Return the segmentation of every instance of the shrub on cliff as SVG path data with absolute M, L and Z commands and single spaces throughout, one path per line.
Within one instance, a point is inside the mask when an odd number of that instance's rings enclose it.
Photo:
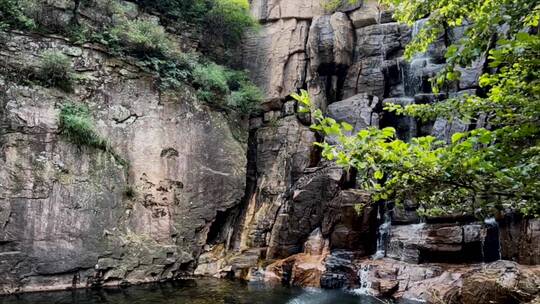
M 64 105 L 61 109 L 59 116 L 59 125 L 62 136 L 63 135 L 71 142 L 80 146 L 87 146 L 107 151 L 108 147 L 107 141 L 101 137 L 94 127 L 89 110 L 86 106 L 69 103 Z
M 163 27 L 149 20 L 135 19 L 137 20 L 130 20 L 124 19 L 109 30 L 110 40 L 109 44 L 114 44 L 115 42 L 120 45 L 120 48 L 128 53 L 139 57 L 152 56 L 158 56 L 163 57 L 175 51 L 175 46 Z
M 36 75 L 39 82 L 45 86 L 56 87 L 68 92 L 72 90 L 73 78 L 72 67 L 70 58 L 63 54 L 61 51 L 49 50 L 42 53 L 40 65 Z
M 255 28 L 257 24 L 250 13 L 248 0 L 215 0 L 214 4 L 207 17 L 207 21 L 208 25 L 207 30 L 214 36 L 220 37 L 226 47 L 233 47 L 240 43 L 242 37 L 245 31 L 251 28 Z
M 193 72 L 193 80 L 198 89 L 198 97 L 202 100 L 208 102 L 217 104 L 224 99 L 229 92 L 226 69 L 222 66 L 212 63 L 201 64 L 196 67 Z
M 137 0 L 136 2 L 141 5 L 155 10 L 170 17 L 181 19 L 189 22 L 198 23 L 203 21 L 206 17 L 206 15 L 212 6 L 212 0 Z
M 12 27 L 26 29 L 31 29 L 35 28 L 35 22 L 25 14 L 26 6 L 32 2 L 17 0 L 0 0 L 0 30 L 8 27 Z
M 206 64 L 200 64 L 193 70 L 193 82 L 197 89 L 197 94 L 199 99 L 213 105 L 227 109 L 231 109 L 245 115 L 249 115 L 256 112 L 263 97 L 261 90 L 251 82 L 244 72 L 231 70 L 214 63 L 208 63 Z
M 235 47 L 239 42 L 244 32 L 249 29 L 257 26 L 257 22 L 251 15 L 249 9 L 249 2 L 246 0 L 144 0 L 138 0 L 137 3 L 155 10 L 170 17 L 180 20 L 195 24 L 199 28 L 203 34 L 203 38 L 211 43 L 218 43 L 222 44 L 226 47 Z
M 375 129 L 369 128 L 351 136 L 353 127 L 323 116 L 320 110 L 312 109 L 306 91 L 293 97 L 305 107 L 301 111 L 310 111 L 316 123 L 312 128 L 332 137 L 332 142 L 319 143 L 323 156 L 347 168 L 354 168 L 363 187 L 371 191 L 375 200 L 393 200 L 399 202 L 410 198 L 419 203 L 421 212 L 430 215 L 438 215 L 467 213 L 485 217 L 508 211 L 516 211 L 529 216 L 540 217 L 540 94 L 540 38 L 539 34 L 540 6 L 537 1 L 516 1 L 494 0 L 477 1 L 399 0 L 384 0 L 383 4 L 394 5 L 396 20 L 411 25 L 429 15 L 423 27 L 407 47 L 405 54 L 408 58 L 419 52 L 423 52 L 448 29 L 469 24 L 462 39 L 447 49 L 445 70 L 432 79 L 434 93 L 444 90 L 460 77 L 457 67 L 465 67 L 484 54 L 488 55 L 488 72 L 480 77 L 479 82 L 483 95 L 456 97 L 432 104 L 416 104 L 405 106 L 387 104 L 385 110 L 427 121 L 440 117 L 451 121 L 456 119 L 473 126 L 480 116 L 486 119 L 485 127 L 454 134 L 449 144 L 430 136 L 414 138 L 409 142 L 398 140 L 394 128 Z
M 228 106 L 238 110 L 241 114 L 248 115 L 258 112 L 260 109 L 260 104 L 264 97 L 262 92 L 259 87 L 258 87 L 250 81 L 246 73 L 242 71 L 229 71 L 228 85 L 231 91 L 230 95 L 227 98 L 227 104 Z
M 110 153 L 118 163 L 124 166 L 128 166 L 128 162 L 117 154 L 106 139 L 102 137 L 96 129 L 87 106 L 70 103 L 66 103 L 61 109 L 59 115 L 59 124 L 60 134 L 64 136 L 70 142 L 78 146 L 85 146 L 101 150 Z

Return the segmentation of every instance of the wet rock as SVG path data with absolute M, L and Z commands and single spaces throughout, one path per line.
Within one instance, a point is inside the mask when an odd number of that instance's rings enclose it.
M 536 265 L 540 264 L 540 220 L 536 219 L 527 219 L 515 214 L 508 214 L 499 220 L 501 252 L 502 258 L 515 261 L 522 264 L 529 265 Z
M 355 256 L 354 252 L 343 250 L 333 250 L 330 255 L 325 259 L 325 266 L 326 270 L 321 278 L 321 288 L 337 289 L 347 287 L 353 287 L 358 285 L 358 279 L 356 275 L 357 266 L 353 263 Z
M 538 267 L 530 268 L 524 267 L 508 261 L 501 261 L 485 265 L 465 265 L 437 264 L 413 265 L 388 259 L 380 260 L 366 260 L 358 262 L 358 274 L 362 288 L 354 290 L 375 296 L 383 296 L 406 300 L 422 301 L 428 303 L 437 303 L 441 301 L 445 303 L 519 303 L 529 301 L 538 295 L 538 287 L 539 271 Z
M 326 249 L 327 251 L 328 249 L 328 240 L 324 239 L 320 229 L 316 228 L 310 235 L 307 240 L 304 244 L 304 250 L 303 252 L 310 255 L 322 255 Z
M 364 27 L 356 30 L 357 41 L 355 47 L 355 62 L 363 58 L 374 56 L 382 56 L 385 58 L 390 54 L 395 52 L 402 47 L 401 42 L 401 37 L 400 26 L 396 23 L 388 23 L 384 24 L 378 24 Z
M 303 287 L 321 287 L 321 277 L 326 269 L 324 261 L 328 255 L 328 240 L 324 239 L 319 229 L 315 229 L 310 235 L 308 239 L 303 245 L 304 249 L 303 252 L 275 262 L 267 266 L 264 272 L 264 281 L 268 283 L 275 284 L 279 283 L 289 285 Z
M 382 68 L 381 68 L 383 60 L 380 57 L 376 56 L 361 59 L 357 62 L 353 63 L 348 70 L 345 80 L 344 87 L 344 93 L 343 97 L 346 98 L 362 93 L 366 93 L 372 95 L 382 98 L 384 94 L 385 82 L 386 80 Z

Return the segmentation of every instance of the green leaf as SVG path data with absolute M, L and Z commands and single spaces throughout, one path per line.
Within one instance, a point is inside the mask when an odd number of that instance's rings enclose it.
M 353 126 L 346 122 L 342 122 L 341 124 L 344 130 L 348 132 L 351 132 L 353 130 Z
M 465 135 L 465 133 L 458 133 L 460 132 L 453 134 L 451 138 L 451 142 L 454 144 L 460 141 Z

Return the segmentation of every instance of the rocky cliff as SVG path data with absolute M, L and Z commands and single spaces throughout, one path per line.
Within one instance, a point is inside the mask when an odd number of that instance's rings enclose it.
M 428 52 L 407 63 L 403 58 L 404 48 L 423 22 L 409 28 L 392 21 L 391 12 L 371 1 L 341 7 L 329 13 L 318 0 L 252 0 L 251 8 L 262 27 L 246 37 L 242 51 L 242 64 L 265 93 L 262 113 L 246 121 L 237 120 L 198 101 L 192 88 L 163 92 L 156 87 L 156 79 L 134 60 L 112 54 L 96 44 L 73 45 L 61 36 L 0 32 L 0 268 L 0 293 L 99 285 L 113 285 L 154 281 L 192 275 L 234 276 L 251 281 L 331 288 L 350 288 L 361 293 L 436 302 L 474 303 L 478 296 L 501 303 L 530 300 L 538 295 L 540 269 L 534 265 L 540 263 L 540 221 L 508 215 L 486 222 L 464 217 L 420 219 L 412 202 L 395 209 L 391 204 L 371 205 L 368 196 L 356 185 L 354 174 L 323 160 L 313 143 L 322 137 L 310 130 L 310 116 L 296 113 L 297 105 L 288 95 L 299 89 L 308 90 L 316 105 L 337 120 L 349 122 L 357 131 L 370 126 L 394 126 L 403 139 L 428 133 L 447 140 L 453 132 L 474 127 L 440 119 L 427 125 L 383 112 L 382 103 L 388 101 L 404 104 L 432 102 L 454 94 L 475 93 L 483 62 L 463 70 L 461 82 L 445 94 L 432 94 L 428 79 L 442 67 L 445 47 L 460 36 L 461 30 L 447 31 Z M 87 103 L 98 128 L 125 163 L 107 151 L 73 145 L 60 134 L 58 115 L 62 105 L 70 101 Z M 51 48 L 68 55 L 77 75 L 72 93 L 18 81 L 18 72 L 38 64 L 40 54 Z M 195 44 L 189 37 L 178 35 L 178 42 L 190 48 Z M 489 286 L 490 296 L 480 295 L 477 286 Z M 59 7 L 59 16 L 72 12 L 68 7 Z M 100 15 L 89 12 L 83 15 L 91 19 Z
M 147 282 L 173 278 L 192 273 L 200 251 L 207 240 L 211 226 L 219 214 L 237 206 L 244 194 L 246 170 L 247 131 L 242 123 L 197 101 L 193 89 L 187 86 L 181 91 L 159 91 L 156 79 L 135 60 L 111 54 L 97 44 L 74 46 L 64 37 L 0 31 L 0 293 L 53 289 L 93 285 Z M 108 141 L 121 163 L 111 153 L 94 148 L 74 145 L 60 134 L 58 115 L 62 106 L 71 102 L 84 103 L 90 109 L 98 130 Z M 75 74 L 72 93 L 21 82 L 21 72 L 37 67 L 45 50 L 56 50 L 68 56 Z M 58 17 L 71 14 L 69 7 L 53 6 Z
M 440 119 L 427 124 L 385 113 L 381 105 L 387 101 L 401 104 L 428 103 L 465 93 L 475 94 L 478 88 L 477 79 L 485 67 L 482 60 L 465 69 L 458 84 L 444 93 L 433 94 L 429 80 L 444 66 L 444 53 L 447 46 L 461 37 L 465 27 L 446 32 L 425 54 L 418 55 L 409 63 L 403 58 L 404 48 L 425 21 L 419 21 L 411 29 L 392 20 L 392 12 L 373 1 L 341 6 L 334 12 L 327 12 L 321 2 L 308 0 L 288 1 L 253 0 L 252 12 L 261 22 L 263 28 L 247 37 L 243 50 L 243 61 L 255 82 L 265 89 L 267 98 L 263 106 L 264 116 L 251 118 L 247 192 L 232 240 L 208 247 L 201 257 L 196 273 L 222 276 L 230 274 L 252 281 L 330 288 L 351 288 L 360 293 L 435 302 L 476 303 L 478 296 L 470 280 L 507 275 L 514 278 L 507 282 L 499 281 L 489 287 L 501 293 L 485 299 L 502 303 L 510 300 L 528 301 L 538 294 L 538 267 L 515 264 L 537 265 L 540 257 L 538 221 L 510 215 L 482 222 L 471 217 L 419 218 L 411 201 L 396 209 L 391 204 L 371 205 L 365 193 L 356 185 L 354 172 L 347 173 L 320 158 L 319 151 L 311 143 L 322 138 L 309 130 L 310 117 L 295 111 L 297 105 L 289 96 L 290 92 L 306 88 L 316 105 L 338 121 L 347 121 L 357 131 L 370 126 L 396 128 L 401 139 L 430 134 L 447 141 L 454 132 L 467 130 L 476 126 Z M 521 290 L 512 284 L 525 284 L 532 289 Z M 367 202 L 367 207 L 359 211 L 356 205 Z M 485 264 L 502 259 L 514 261 Z

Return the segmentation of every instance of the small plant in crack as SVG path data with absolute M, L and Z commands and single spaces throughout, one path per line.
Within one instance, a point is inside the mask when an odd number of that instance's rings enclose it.
M 112 154 L 118 163 L 124 166 L 128 166 L 128 162 L 118 155 L 113 149 L 108 141 L 100 135 L 96 129 L 88 107 L 84 105 L 80 105 L 72 103 L 68 103 L 62 106 L 59 116 L 59 126 L 61 135 L 65 136 L 70 142 L 78 146 L 86 146 L 108 152 Z

